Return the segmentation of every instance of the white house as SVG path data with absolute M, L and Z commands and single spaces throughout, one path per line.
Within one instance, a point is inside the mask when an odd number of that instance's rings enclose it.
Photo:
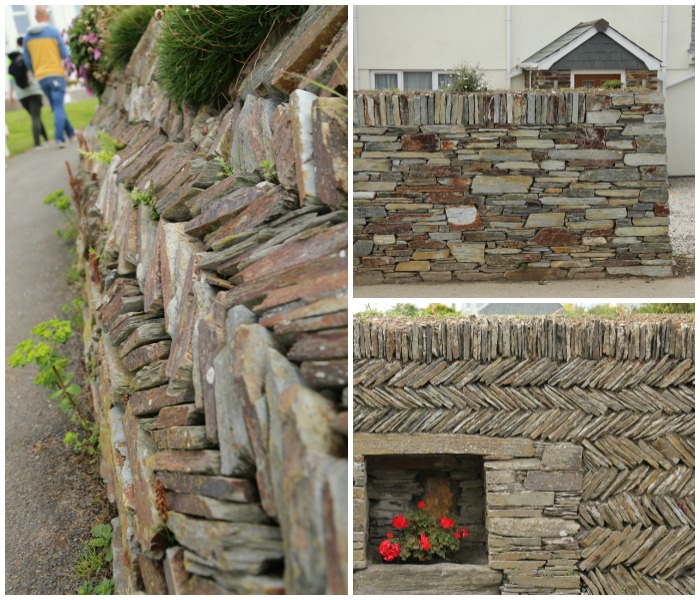
M 7 53 L 15 48 L 17 37 L 24 35 L 28 28 L 36 23 L 35 16 L 36 5 L 4 5 L 5 17 L 5 52 Z M 68 27 L 75 16 L 79 13 L 81 5 L 45 5 L 49 11 L 51 24 L 61 30 Z
M 485 72 L 489 87 L 493 89 L 514 89 L 600 86 L 606 80 L 619 79 L 627 84 L 660 89 L 666 96 L 669 175 L 694 175 L 695 71 L 694 9 L 692 5 L 560 6 L 547 5 L 377 6 L 362 5 L 354 7 L 354 89 L 435 89 L 449 85 L 454 69 L 461 62 L 477 63 Z

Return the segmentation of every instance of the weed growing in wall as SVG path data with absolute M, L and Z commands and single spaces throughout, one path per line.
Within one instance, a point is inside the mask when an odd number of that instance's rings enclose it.
M 135 188 L 130 192 L 129 197 L 134 208 L 137 208 L 140 204 L 150 208 L 150 216 L 152 220 L 159 220 L 159 214 L 156 209 L 155 206 L 157 199 L 154 192 L 153 187 L 150 181 L 144 192 L 139 192 L 137 188 Z
M 125 147 L 125 144 L 121 141 L 109 135 L 108 133 L 100 131 L 98 134 L 98 145 L 100 149 L 99 151 L 87 151 L 80 149 L 78 153 L 92 160 L 97 160 L 105 164 L 110 164 L 113 157 L 121 150 Z
M 59 228 L 55 230 L 56 235 L 61 238 L 73 241 L 76 239 L 78 232 L 78 223 L 76 215 L 72 207 L 72 202 L 70 197 L 65 194 L 63 189 L 59 189 L 47 196 L 43 201 L 44 204 L 54 206 L 60 212 L 65 224 L 64 228 Z
M 100 575 L 109 569 L 113 556 L 111 544 L 112 527 L 108 524 L 100 524 L 94 526 L 91 531 L 91 539 L 86 542 L 82 552 L 76 561 L 73 568 L 73 577 L 82 582 L 78 590 L 79 595 L 97 594 L 102 595 L 112 595 L 114 588 L 114 583 L 112 579 L 103 578 L 100 582 L 96 583 Z
M 266 42 L 272 43 L 293 25 L 306 11 L 306 6 L 241 5 L 193 6 L 172 5 L 156 12 L 156 17 L 164 21 L 157 40 L 157 80 L 167 97 L 179 104 L 223 104 L 227 99 L 227 88 L 236 80 L 249 57 Z

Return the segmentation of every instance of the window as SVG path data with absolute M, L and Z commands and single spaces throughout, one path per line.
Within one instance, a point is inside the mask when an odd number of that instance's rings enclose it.
M 12 13 L 18 36 L 24 36 L 30 26 L 30 22 L 28 6 L 24 5 L 12 5 Z
M 449 73 L 438 73 L 438 89 L 449 89 L 451 86 L 455 76 L 455 74 Z
M 371 74 L 371 79 L 373 83 L 373 89 L 384 89 L 389 90 L 393 89 L 406 90 L 425 90 L 448 89 L 454 77 L 454 74 L 442 71 L 373 71 Z
M 429 90 L 433 89 L 433 81 L 432 72 L 404 72 L 404 81 L 403 90 Z
M 398 73 L 374 73 L 374 89 L 395 89 L 399 88 Z

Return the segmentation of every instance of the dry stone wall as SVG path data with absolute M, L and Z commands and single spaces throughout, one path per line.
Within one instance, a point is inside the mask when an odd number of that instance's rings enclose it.
M 483 456 L 485 480 L 485 526 L 489 566 L 465 565 L 463 591 L 438 578 L 445 593 L 494 593 L 493 571 L 501 593 L 618 594 L 694 594 L 694 324 L 692 318 L 666 318 L 629 321 L 542 319 L 376 319 L 354 321 L 353 447 L 353 545 L 355 591 L 392 593 L 392 585 L 411 586 L 400 582 L 393 566 L 371 562 L 367 463 L 375 456 L 411 456 L 407 463 L 428 455 Z
M 208 106 L 176 108 L 154 82 L 154 44 L 160 22 L 152 22 L 124 74 L 111 82 L 81 144 L 87 150 L 97 149 L 97 133 L 103 131 L 126 144 L 108 166 L 86 158 L 74 189 L 82 189 L 80 255 L 86 258 L 86 286 L 89 302 L 85 333 L 85 354 L 93 373 L 92 392 L 101 432 L 102 472 L 118 511 L 113 536 L 116 593 L 181 594 L 346 593 L 347 576 L 347 102 L 324 94 L 309 79 L 342 90 L 347 50 L 347 6 L 311 7 L 296 27 L 274 46 L 264 47 L 244 70 L 246 77 L 231 88 L 233 100 L 221 111 Z M 130 190 L 155 192 L 155 207 L 131 204 Z M 232 177 L 222 174 L 216 156 L 238 157 Z
M 438 91 L 426 94 L 362 92 L 354 96 L 353 268 L 355 285 L 388 282 L 514 280 L 518 281 L 636 275 L 664 277 L 672 275 L 663 95 L 657 93 L 545 92 L 451 94 Z

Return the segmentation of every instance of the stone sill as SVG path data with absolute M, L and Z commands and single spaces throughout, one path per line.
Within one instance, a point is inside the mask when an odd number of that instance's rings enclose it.
M 448 595 L 471 594 L 499 595 L 503 576 L 501 572 L 482 565 L 441 563 L 427 565 L 405 564 L 374 564 L 361 571 L 355 571 L 353 579 L 353 594 L 381 594 L 392 595 L 405 594 L 412 595 L 441 594 Z

